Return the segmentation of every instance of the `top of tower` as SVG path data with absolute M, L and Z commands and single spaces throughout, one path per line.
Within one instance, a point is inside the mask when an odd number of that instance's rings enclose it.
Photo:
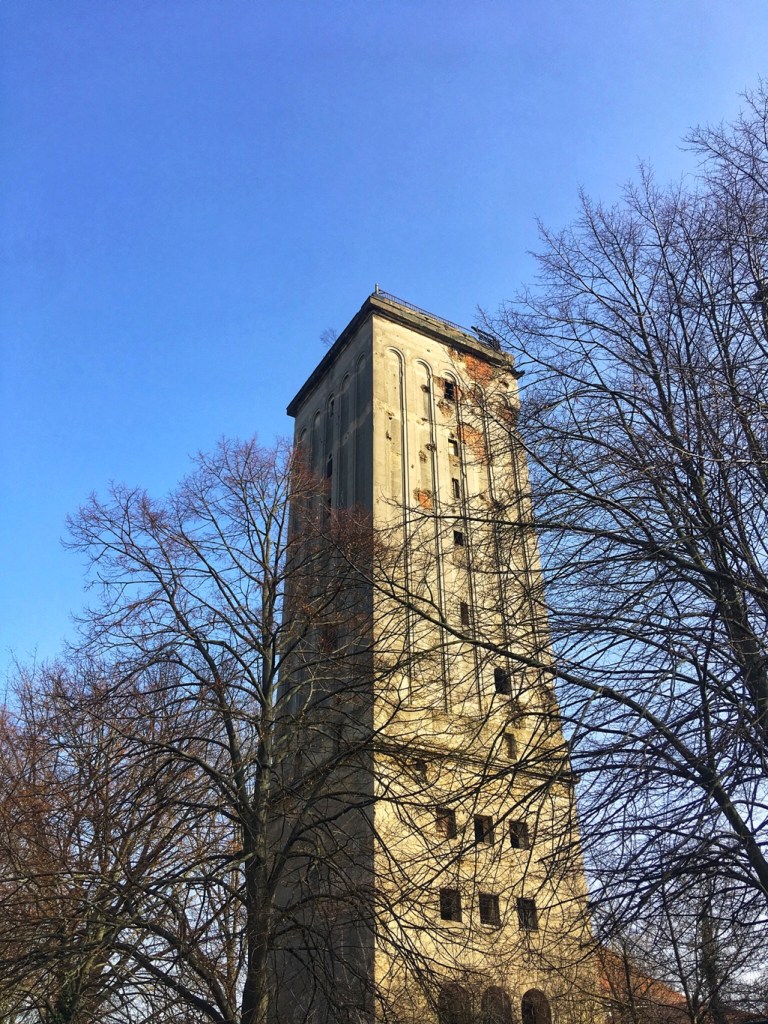
M 333 364 L 367 318 L 376 314 L 401 323 L 424 334 L 449 344 L 460 350 L 471 352 L 487 361 L 511 367 L 512 357 L 502 351 L 493 336 L 476 328 L 467 328 L 436 315 L 380 289 L 378 283 L 355 315 L 340 334 L 287 407 L 287 413 L 294 417 L 306 397 Z
M 478 342 L 500 352 L 500 343 L 490 333 L 482 331 L 475 327 L 469 328 L 434 314 L 416 305 L 383 290 L 376 284 L 374 290 L 370 297 L 379 299 L 417 314 L 445 328 L 449 328 L 474 342 Z

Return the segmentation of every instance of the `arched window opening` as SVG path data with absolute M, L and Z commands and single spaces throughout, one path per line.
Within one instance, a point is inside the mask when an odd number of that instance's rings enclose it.
M 487 989 L 483 994 L 481 1002 L 482 1024 L 513 1024 L 512 1004 L 509 996 L 502 988 L 493 986 Z
M 522 1024 L 551 1024 L 551 1012 L 549 1003 L 545 995 L 540 990 L 532 989 L 525 993 L 522 999 Z
M 438 998 L 437 1007 L 439 1024 L 472 1024 L 472 1001 L 469 992 L 461 986 L 455 983 L 448 983 L 441 988 Z

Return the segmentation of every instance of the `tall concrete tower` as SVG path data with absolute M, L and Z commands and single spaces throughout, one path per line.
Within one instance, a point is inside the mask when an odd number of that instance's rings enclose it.
M 367 606 L 371 646 L 366 678 L 356 678 L 355 695 L 368 694 L 358 713 L 344 716 L 345 687 L 318 714 L 327 717 L 328 732 L 366 754 L 336 793 L 365 794 L 364 811 L 328 858 L 347 856 L 344 878 L 353 878 L 361 904 L 325 900 L 329 942 L 341 966 L 331 967 L 333 1000 L 312 981 L 311 951 L 281 976 L 279 1002 L 284 1019 L 365 1022 L 566 1024 L 593 1018 L 585 886 L 574 813 L 573 787 L 548 668 L 550 658 L 537 555 L 526 490 L 526 459 L 516 439 L 517 377 L 511 358 L 480 336 L 376 290 L 362 306 L 288 406 L 305 459 L 326 483 L 329 505 L 366 512 L 375 533 L 368 582 L 354 600 Z

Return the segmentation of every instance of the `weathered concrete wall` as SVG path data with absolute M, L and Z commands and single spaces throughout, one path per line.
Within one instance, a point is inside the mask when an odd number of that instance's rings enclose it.
M 527 501 L 525 459 L 511 429 L 519 399 L 512 361 L 452 326 L 373 295 L 293 402 L 297 436 L 317 474 L 329 474 L 332 504 L 369 509 L 378 538 L 374 554 L 371 766 L 375 800 L 364 826 L 372 829 L 370 884 L 377 917 L 351 935 L 349 920 L 340 931 L 371 967 L 373 1004 L 358 997 L 358 1020 L 433 1022 L 441 984 L 459 983 L 480 1008 L 489 987 L 503 990 L 520 1013 L 520 999 L 531 989 L 545 993 L 560 1024 L 590 1019 L 594 972 L 584 952 L 590 934 L 572 787 L 555 701 L 547 680 L 549 649 L 536 545 Z M 461 898 L 461 922 L 441 917 L 440 890 L 452 890 Z M 498 922 L 480 921 L 481 896 L 498 901 Z M 534 901 L 538 927 L 521 925 L 519 900 Z M 475 818 L 491 819 L 493 842 L 476 842 Z M 527 826 L 530 847 L 513 848 L 510 827 Z M 445 811 L 454 813 L 455 833 L 445 827 Z M 330 1008 L 316 1004 L 312 1012 L 319 1022 Z

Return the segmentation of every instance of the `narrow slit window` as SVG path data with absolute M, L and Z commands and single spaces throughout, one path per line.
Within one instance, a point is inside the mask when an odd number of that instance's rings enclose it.
M 498 895 L 485 893 L 479 893 L 479 903 L 480 919 L 481 923 L 498 927 L 501 922 L 500 918 L 499 899 Z
M 459 891 L 454 889 L 441 889 L 439 894 L 440 904 L 440 915 L 443 920 L 457 922 L 461 922 L 462 918 L 461 899 Z
M 326 464 L 325 494 L 327 506 L 331 508 L 333 496 L 332 478 L 333 474 L 333 456 L 329 454 Z
M 474 828 L 475 842 L 479 844 L 489 845 L 493 843 L 494 839 L 494 823 L 492 817 L 485 815 L 476 815 L 474 818 Z
M 453 539 L 454 547 L 461 548 L 465 547 L 465 540 L 463 531 L 457 530 L 453 530 Z
M 463 600 L 460 604 L 460 621 L 462 626 L 469 626 L 471 621 L 470 608 L 469 604 Z
M 504 733 L 504 746 L 506 755 L 509 759 L 513 760 L 517 759 L 518 753 L 518 744 L 515 735 L 511 733 Z
M 517 899 L 517 911 L 519 926 L 521 930 L 528 931 L 534 931 L 538 930 L 538 917 L 536 905 L 533 899 L 521 897 Z
M 458 458 L 459 454 L 459 444 L 458 439 L 454 438 L 449 438 L 449 451 L 451 456 Z
M 451 482 L 452 488 L 452 495 L 454 499 L 459 499 L 461 496 L 461 487 L 460 480 L 454 477 Z
M 439 807 L 435 811 L 436 817 L 436 829 L 438 834 L 444 838 L 451 839 L 455 838 L 457 834 L 455 811 L 451 808 Z
M 530 849 L 530 839 L 528 827 L 526 823 L 522 821 L 511 821 L 509 824 L 509 830 L 510 844 L 513 849 Z

